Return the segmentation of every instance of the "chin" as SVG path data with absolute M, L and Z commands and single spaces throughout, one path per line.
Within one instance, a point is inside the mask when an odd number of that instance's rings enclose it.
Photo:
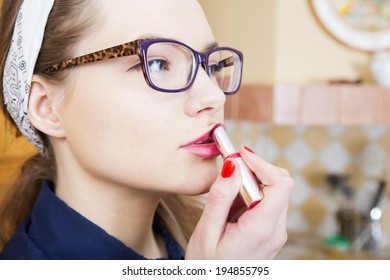
M 218 175 L 217 165 L 215 163 L 206 167 L 208 168 L 199 168 L 197 172 L 193 172 L 186 178 L 182 186 L 184 185 L 186 186 L 184 190 L 186 195 L 199 195 L 204 194 L 208 192 L 215 181 Z

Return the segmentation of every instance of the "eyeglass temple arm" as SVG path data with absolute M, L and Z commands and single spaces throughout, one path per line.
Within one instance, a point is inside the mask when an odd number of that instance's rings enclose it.
M 83 64 L 105 60 L 109 59 L 122 57 L 129 56 L 136 54 L 136 50 L 138 45 L 135 41 L 127 43 L 102 50 L 92 53 L 81 56 L 61 62 L 45 69 L 42 72 L 46 74 L 51 74 L 67 69 Z
M 233 66 L 234 64 L 234 60 L 233 56 L 231 56 L 229 57 L 224 59 L 218 62 L 218 66 L 220 67 L 224 67 Z

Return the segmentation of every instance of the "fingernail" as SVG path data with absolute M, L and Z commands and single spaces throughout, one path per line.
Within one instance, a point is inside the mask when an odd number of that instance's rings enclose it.
M 253 150 L 246 146 L 244 146 L 245 149 L 250 152 L 254 154 L 255 152 Z
M 235 170 L 235 165 L 233 161 L 228 159 L 224 163 L 221 171 L 221 175 L 223 178 L 227 178 L 231 177 Z

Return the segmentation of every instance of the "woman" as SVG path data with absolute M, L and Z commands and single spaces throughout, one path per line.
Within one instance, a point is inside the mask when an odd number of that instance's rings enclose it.
M 273 258 L 285 242 L 287 205 L 293 182 L 287 171 L 266 163 L 247 148 L 240 149 L 242 157 L 265 187 L 263 202 L 243 213 L 232 206 L 240 186 L 240 171 L 234 159 L 225 160 L 221 171 L 217 171 L 215 143 L 205 141 L 216 124 L 223 123 L 223 108 L 226 94 L 233 94 L 238 90 L 242 64 L 241 52 L 229 48 L 219 49 L 202 10 L 196 0 L 105 1 L 71 0 L 12 1 L 4 0 L 1 22 L 1 51 L 7 56 L 2 60 L 4 101 L 7 112 L 25 136 L 36 145 L 40 153 L 25 164 L 19 180 L 1 203 L 0 224 L 2 243 L 7 242 L 0 256 L 4 259 L 182 259 L 220 259 L 224 258 L 245 259 Z M 193 196 L 209 192 L 203 213 Z M 26 57 L 26 64 L 16 70 L 11 66 L 17 63 L 21 51 Z M 10 81 L 24 80 L 27 86 L 15 86 Z M 221 60 L 221 56 L 235 59 L 230 64 Z M 9 22 L 16 22 L 15 29 Z

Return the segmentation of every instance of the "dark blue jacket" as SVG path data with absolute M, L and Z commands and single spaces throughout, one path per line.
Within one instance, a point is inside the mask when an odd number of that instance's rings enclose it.
M 142 260 L 146 259 L 93 223 L 68 206 L 61 200 L 57 197 L 49 186 L 48 182 L 44 182 L 40 193 L 34 206 L 31 214 L 22 222 L 13 238 L 7 243 L 0 255 L 0 259 L 36 259 L 45 260 L 49 259 L 94 260 L 98 259 L 103 260 Z M 183 251 L 166 229 L 160 229 L 160 233 L 164 238 L 167 251 L 170 259 L 183 259 L 184 255 Z

